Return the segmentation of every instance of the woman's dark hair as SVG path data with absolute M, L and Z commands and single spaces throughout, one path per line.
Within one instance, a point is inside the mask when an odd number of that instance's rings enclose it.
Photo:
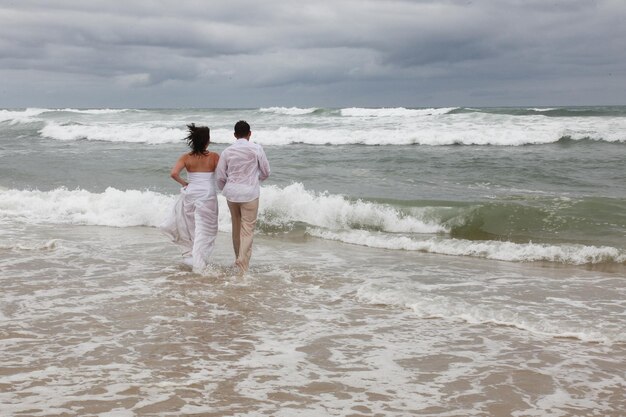
M 235 124 L 234 129 L 234 134 L 236 138 L 245 138 L 250 132 L 250 126 L 246 121 L 242 120 L 240 120 Z
M 191 155 L 200 155 L 205 154 L 207 148 L 210 141 L 210 129 L 205 126 L 196 126 L 193 122 L 187 126 L 189 133 L 186 139 L 187 143 L 192 150 Z

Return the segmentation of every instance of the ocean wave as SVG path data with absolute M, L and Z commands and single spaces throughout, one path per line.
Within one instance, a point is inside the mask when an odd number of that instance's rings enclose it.
M 35 108 L 28 108 L 23 110 L 0 110 L 0 122 L 10 122 L 10 124 L 25 123 L 29 123 L 40 120 L 35 116 L 38 116 L 49 111 L 49 109 Z
M 263 187 L 261 203 L 261 219 L 264 224 L 283 226 L 298 222 L 304 223 L 308 225 L 334 229 L 369 229 L 392 233 L 419 233 L 424 234 L 443 233 L 448 230 L 441 225 L 401 211 L 389 205 L 374 203 L 360 200 L 352 201 L 340 195 L 313 192 L 305 189 L 301 183 L 294 183 L 283 188 L 271 185 Z
M 109 187 L 102 193 L 95 193 L 84 190 L 71 190 L 60 188 L 50 191 L 26 190 L 0 190 L 0 218 L 8 218 L 37 223 L 100 225 L 118 227 L 145 226 L 156 226 L 161 223 L 174 200 L 174 196 L 151 191 L 129 190 L 124 191 Z M 390 206 L 361 201 L 351 201 L 342 196 L 308 191 L 298 182 L 282 188 L 272 185 L 263 187 L 259 217 L 260 227 L 268 229 L 289 228 L 295 223 L 301 222 L 309 225 L 330 228 L 364 228 L 389 232 L 434 233 L 446 231 L 444 227 L 401 212 Z M 230 230 L 230 221 L 225 200 L 220 195 L 220 230 Z
M 182 141 L 187 133 L 183 127 L 179 128 L 160 126 L 147 125 L 143 123 L 125 124 L 62 124 L 54 122 L 48 122 L 39 132 L 42 137 L 63 141 L 88 140 L 116 142 L 125 142 L 155 144 L 173 143 Z
M 540 112 L 538 113 L 544 112 L 553 111 L 558 109 L 556 108 L 527 108 L 526 110 L 534 112 Z
M 443 125 L 435 123 L 426 123 L 417 128 L 407 128 L 407 133 L 399 135 L 397 129 L 374 127 L 366 129 L 351 129 L 339 126 L 335 128 L 283 127 L 255 130 L 253 141 L 265 146 L 284 146 L 292 144 L 327 145 L 367 145 L 374 146 L 397 145 L 427 145 L 431 146 L 474 145 L 512 146 L 551 144 L 567 139 L 573 141 L 590 140 L 606 142 L 626 143 L 626 122 L 603 125 L 597 124 L 566 128 L 560 123 L 542 123 L 516 124 L 507 116 L 505 120 L 478 123 L 472 120 L 458 121 L 453 125 Z M 183 140 L 186 135 L 185 127 L 174 122 L 110 123 L 63 123 L 48 121 L 38 132 L 44 138 L 64 141 L 87 140 L 156 144 L 175 143 Z M 232 143 L 232 132 L 228 129 L 212 129 L 211 138 L 214 143 Z
M 108 108 L 98 109 L 83 109 L 65 108 L 63 109 L 50 110 L 50 111 L 61 112 L 77 113 L 82 114 L 103 115 L 108 114 L 115 114 L 129 112 L 136 112 L 141 110 L 131 109 L 112 109 Z
M 387 235 L 363 230 L 335 231 L 316 228 L 310 228 L 306 232 L 312 236 L 324 239 L 365 246 L 384 249 L 415 251 L 446 255 L 475 257 L 496 260 L 519 262 L 534 262 L 541 261 L 577 265 L 611 263 L 626 264 L 626 252 L 617 248 L 604 246 L 568 245 L 570 244 L 556 245 L 530 243 L 517 243 L 505 241 L 474 241 L 462 239 L 432 238 L 422 240 L 411 237 Z
M 94 115 L 105 115 L 122 113 L 139 110 L 125 109 L 78 109 L 68 108 L 62 109 L 40 108 L 27 108 L 22 110 L 8 110 L 6 109 L 0 110 L 0 122 L 10 122 L 10 124 L 26 123 L 30 123 L 42 121 L 43 119 L 39 117 L 47 113 L 72 113 Z
M 473 240 L 454 238 L 448 234 L 453 231 L 442 213 L 449 215 L 455 208 L 411 207 L 401 209 L 392 205 L 358 200 L 351 200 L 341 195 L 314 192 L 306 189 L 300 182 L 282 188 L 274 185 L 263 186 L 259 217 L 259 231 L 270 234 L 300 228 L 310 236 L 352 244 L 395 250 L 419 251 L 439 254 L 524 262 L 541 261 L 578 265 L 609 263 L 626 264 L 626 251 L 612 247 L 565 244 L 519 243 L 496 240 Z M 163 221 L 176 197 L 148 190 L 120 190 L 110 187 L 103 192 L 96 193 L 85 190 L 60 188 L 49 191 L 0 189 L 0 221 L 17 221 L 27 223 L 94 225 L 114 227 L 157 226 Z M 225 199 L 219 195 L 219 231 L 230 231 L 229 211 Z
M 398 108 L 344 108 L 340 110 L 340 115 L 347 117 L 402 117 L 421 116 L 442 115 L 458 109 L 458 107 L 438 108 L 414 109 L 409 109 L 400 107 Z
M 92 225 L 119 227 L 146 226 L 156 226 L 161 223 L 174 200 L 173 196 L 168 196 L 150 191 L 128 190 L 124 191 L 113 188 L 108 188 L 102 193 L 94 193 L 84 190 L 69 190 L 64 187 L 49 191 L 27 190 L 10 190 L 0 191 L 0 218 L 8 218 L 29 223 Z
M 304 108 L 292 107 L 288 108 L 284 107 L 270 107 L 266 108 L 260 108 L 259 111 L 266 113 L 274 113 L 284 115 L 300 115 L 311 114 L 320 109 L 318 108 Z
M 497 115 L 522 116 L 540 116 L 550 118 L 562 118 L 566 120 L 571 118 L 604 117 L 616 117 L 621 118 L 626 116 L 626 106 L 598 106 L 594 107 L 538 107 L 520 108 L 512 107 L 490 108 L 464 108 L 462 107 L 450 112 L 451 114 L 478 113 Z
M 482 303 L 473 303 L 453 297 L 420 294 L 405 288 L 381 288 L 377 285 L 365 284 L 357 290 L 356 297 L 361 303 L 381 305 L 410 309 L 420 317 L 462 321 L 472 324 L 490 324 L 515 328 L 544 336 L 564 338 L 575 338 L 585 342 L 608 343 L 622 343 L 626 341 L 624 334 L 618 331 L 581 325 L 576 327 L 570 323 L 554 318 L 548 318 L 527 312 L 521 313 L 513 309 L 495 308 Z

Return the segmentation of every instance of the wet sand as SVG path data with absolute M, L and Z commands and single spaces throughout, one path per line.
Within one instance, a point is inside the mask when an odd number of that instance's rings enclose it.
M 622 272 L 491 261 L 371 249 L 295 236 L 257 237 L 251 274 L 237 278 L 230 268 L 229 235 L 220 233 L 214 269 L 201 276 L 175 263 L 177 253 L 154 228 L 53 227 L 29 229 L 32 241 L 0 251 L 0 283 L 3 289 L 0 306 L 0 416 L 120 416 L 143 415 L 174 416 L 471 416 L 620 416 L 625 408 L 626 345 L 618 339 L 623 333 L 623 315 L 606 325 L 612 340 L 583 340 L 575 335 L 554 336 L 550 327 L 542 330 L 520 321 L 477 320 L 475 315 L 464 316 L 446 304 L 447 318 L 434 307 L 445 300 L 435 287 L 454 277 L 456 273 L 476 277 L 471 285 L 497 286 L 500 279 L 520 280 L 528 278 L 557 282 L 574 277 L 580 282 L 589 281 L 588 291 L 610 293 L 611 287 L 624 288 Z M 432 309 L 390 301 L 397 293 L 388 293 L 410 270 L 416 271 L 412 282 L 430 288 L 419 294 L 430 297 Z M 519 285 L 519 299 L 524 299 L 524 285 Z M 494 303 L 503 295 L 494 295 L 487 301 Z

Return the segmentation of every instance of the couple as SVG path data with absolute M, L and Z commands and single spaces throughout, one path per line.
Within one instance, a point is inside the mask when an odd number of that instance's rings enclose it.
M 242 274 L 248 270 L 252 249 L 253 235 L 257 217 L 260 189 L 260 182 L 268 178 L 270 171 L 269 163 L 262 147 L 249 141 L 252 133 L 248 122 L 240 121 L 235 124 L 234 131 L 236 142 L 225 149 L 221 155 L 207 150 L 210 142 L 210 132 L 208 127 L 197 127 L 193 124 L 188 125 L 189 133 L 186 139 L 192 151 L 181 156 L 171 170 L 171 177 L 183 186 L 180 196 L 176 202 L 170 215 L 160 227 L 173 241 L 184 248 L 184 262 L 197 271 L 205 268 L 213 251 L 218 230 L 218 212 L 217 189 L 226 197 L 232 220 L 232 236 L 236 266 Z M 179 175 L 184 168 L 187 172 L 187 181 Z

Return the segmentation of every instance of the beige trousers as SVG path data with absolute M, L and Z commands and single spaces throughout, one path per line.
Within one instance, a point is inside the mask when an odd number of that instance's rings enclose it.
M 259 200 L 258 198 L 253 201 L 242 203 L 227 201 L 231 215 L 232 223 L 232 237 L 234 250 L 236 259 L 235 263 L 242 272 L 248 271 L 252 250 L 253 236 L 257 218 Z

